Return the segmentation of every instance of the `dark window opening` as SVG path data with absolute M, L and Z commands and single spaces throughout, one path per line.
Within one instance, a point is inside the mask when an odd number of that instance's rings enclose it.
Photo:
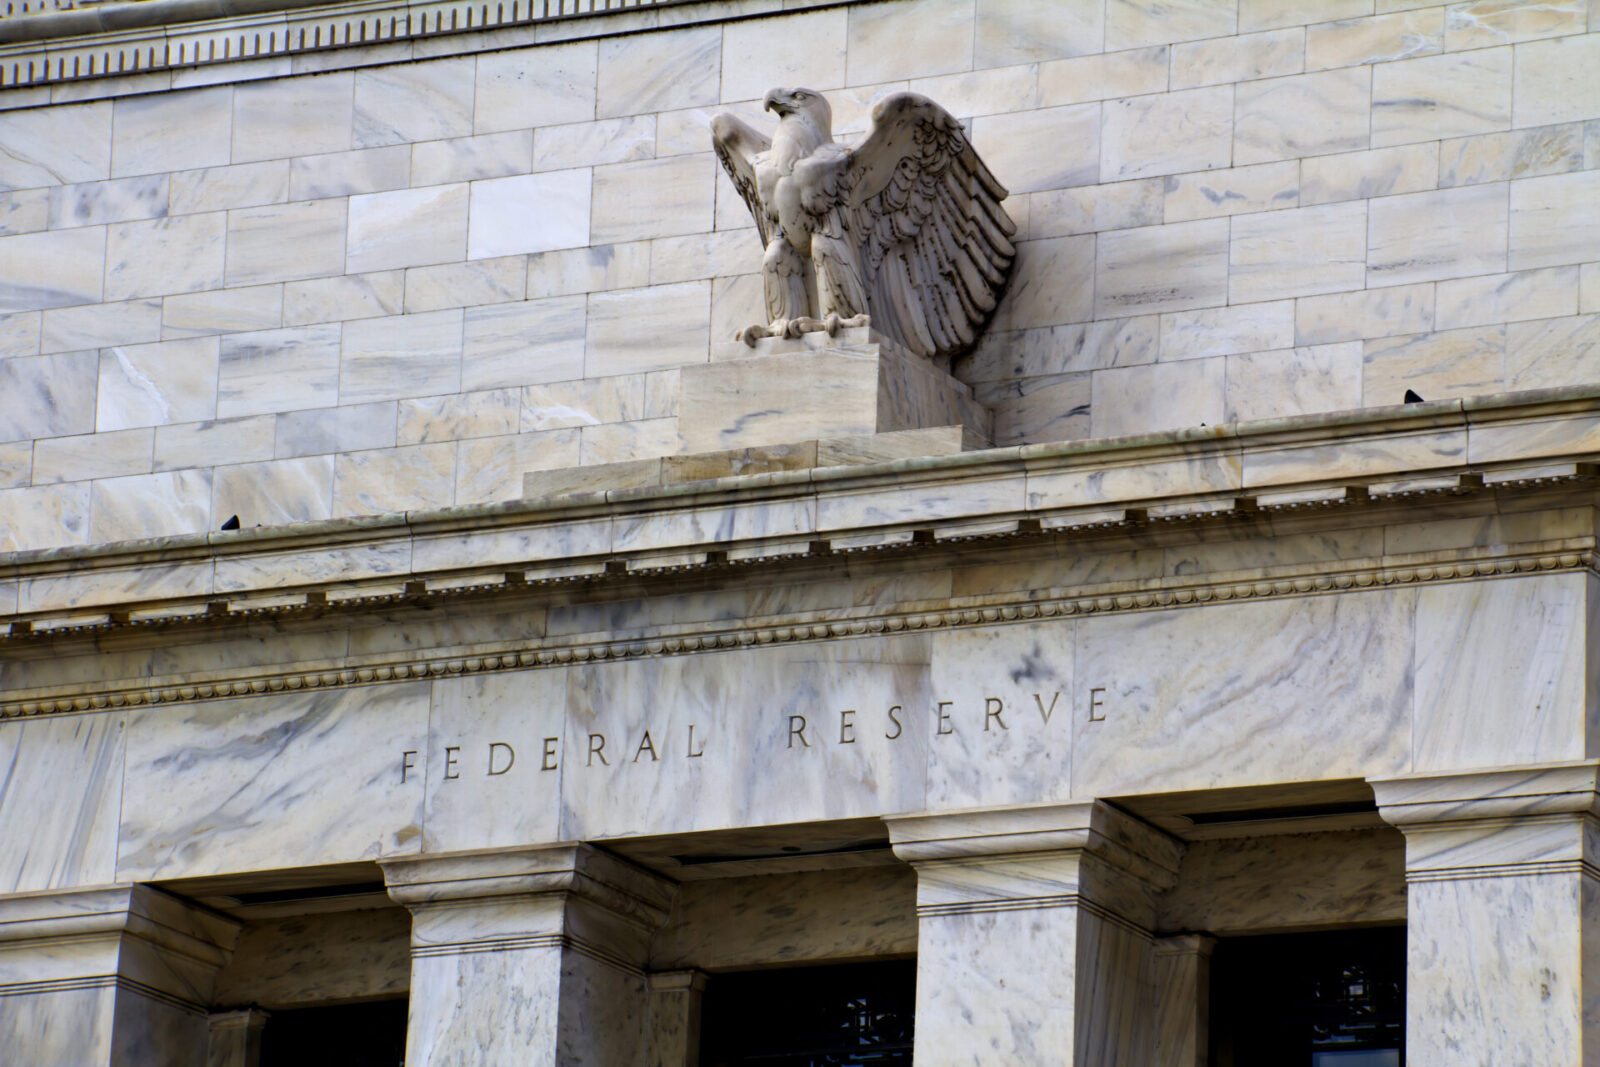
M 1216 1067 L 1404 1067 L 1405 928 L 1379 928 L 1321 933 L 1232 938 L 1219 941 L 1211 963 L 1210 1061 Z
M 710 979 L 703 999 L 701 1066 L 715 1067 L 910 1067 L 912 1054 L 916 967 L 914 959 L 721 974 Z
M 403 998 L 367 1002 L 271 1011 L 262 1030 L 260 1067 L 402 1067 L 405 1049 L 408 1001 Z

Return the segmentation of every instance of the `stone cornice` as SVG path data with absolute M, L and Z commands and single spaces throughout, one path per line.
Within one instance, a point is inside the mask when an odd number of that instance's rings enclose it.
M 1023 446 L 854 466 L 788 471 L 682 484 L 0 555 L 0 621 L 167 605 L 199 610 L 226 600 L 227 609 L 304 604 L 308 590 L 331 603 L 514 582 L 562 582 L 771 561 L 818 554 L 1200 519 L 1248 511 L 1275 514 L 1379 500 L 1400 501 L 1493 488 L 1587 481 L 1600 473 L 1600 390 L 1599 385 L 1181 430 L 1145 436 Z
M 0 19 L 0 93 L 96 79 L 135 79 L 126 89 L 107 83 L 106 95 L 165 88 L 158 84 L 139 84 L 136 76 L 187 71 L 222 64 L 234 64 L 226 80 L 298 73 L 281 65 L 299 57 L 339 50 L 349 54 L 339 61 L 312 63 L 310 70 L 394 62 L 393 45 L 452 37 L 454 41 L 430 46 L 426 54 L 455 54 L 763 15 L 840 3 L 847 0 L 742 0 L 738 5 L 694 0 L 366 0 L 334 4 L 319 0 L 131 0 Z M 209 84 L 211 79 L 199 72 L 185 79 L 190 84 Z M 259 65 L 259 72 L 236 66 L 241 63 Z
M 324 628 L 370 615 L 438 609 L 461 613 L 596 597 L 673 595 L 684 582 L 782 584 L 844 567 L 895 567 L 930 552 L 950 561 L 1046 552 L 1070 541 L 1087 551 L 1216 529 L 1226 537 L 1478 513 L 1516 499 L 1541 507 L 1592 504 L 1596 482 L 1589 457 L 1600 451 L 1600 388 L 1508 397 L 1478 408 L 1452 403 L 1104 441 L 998 450 L 853 468 L 791 472 L 706 483 L 17 555 L 0 560 L 0 588 L 34 609 L 0 632 L 0 655 L 78 654 L 93 648 L 191 642 L 242 633 L 257 625 Z M 0 717 L 61 713 L 824 640 L 1349 592 L 1388 587 L 1595 569 L 1594 536 L 1566 538 L 1147 578 L 752 617 L 662 624 L 626 633 L 529 634 L 502 641 L 278 664 L 10 691 L 0 698 Z M 1353 454 L 1290 467 L 1284 451 L 1335 452 L 1343 441 Z M 1471 464 L 1473 427 L 1488 435 L 1484 463 Z M 1252 456 L 1262 461 L 1267 480 L 1252 485 Z
M 537 637 L 464 652 L 416 650 L 328 665 L 209 670 L 203 677 L 143 677 L 100 686 L 79 685 L 53 691 L 15 693 L 0 701 L 0 719 L 201 701 L 269 693 L 342 688 L 494 672 L 548 668 L 809 642 L 1203 606 L 1241 601 L 1329 595 L 1400 586 L 1577 571 L 1600 572 L 1600 560 L 1591 544 L 1553 545 L 1543 552 L 1485 550 L 1442 561 L 1432 554 L 1408 562 L 1387 557 L 1332 566 L 1298 568 L 1299 573 L 1269 578 L 1229 575 L 1090 586 L 1060 597 L 1042 597 L 1024 590 L 1006 597 L 956 598 L 934 607 L 923 603 L 909 610 L 892 605 L 859 610 L 843 618 L 818 611 L 730 624 L 714 622 L 660 630 L 647 636 L 598 639 L 589 636 Z M 40 633 L 30 640 L 49 641 L 50 633 Z

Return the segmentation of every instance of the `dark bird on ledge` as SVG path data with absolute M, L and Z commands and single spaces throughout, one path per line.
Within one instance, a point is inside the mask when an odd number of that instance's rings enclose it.
M 240 529 L 240 520 L 238 515 L 233 515 L 220 526 L 220 530 L 225 531 L 231 531 Z
M 1404 403 L 1408 404 L 1424 402 L 1424 399 L 1413 390 L 1407 389 L 1404 395 Z

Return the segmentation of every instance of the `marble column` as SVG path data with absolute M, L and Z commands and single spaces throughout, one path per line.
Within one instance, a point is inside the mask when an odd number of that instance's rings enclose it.
M 239 923 L 145 885 L 121 885 L 70 891 L 39 892 L 0 898 L 0 1059 L 21 1064 L 148 1067 L 204 1067 L 208 1042 L 207 1008 L 218 972 L 237 940 Z
M 258 1067 L 260 1058 L 261 1032 L 270 1013 L 254 1008 L 214 1013 L 208 1017 L 209 1043 L 206 1067 Z
M 1381 815 L 1406 834 L 1407 923 L 1406 1060 L 1413 1067 L 1477 1064 L 1600 1064 L 1600 777 L 1600 764 L 1588 762 L 1373 780 Z
M 915 1057 L 919 1067 L 947 1064 L 1068 1064 L 1086 1067 L 1155 1061 L 1157 958 L 1150 930 L 1154 921 L 1153 893 L 1173 884 L 1182 850 L 1179 842 L 1101 802 L 887 819 L 894 852 L 917 869 L 918 958 Z
M 649 934 L 665 919 L 674 888 L 671 882 L 587 845 L 569 844 L 537 848 L 417 857 L 382 861 L 391 896 L 410 910 L 413 916 L 411 985 L 406 1057 L 408 1067 L 593 1064 L 646 1067 L 650 1016 L 645 973 Z
M 648 977 L 651 1023 L 649 1067 L 693 1067 L 698 1061 L 700 1009 L 707 976 L 700 971 L 689 969 L 651 973 Z
M 1186 933 L 1159 938 L 1155 944 L 1156 966 L 1156 1054 L 1154 1062 L 1159 1067 L 1205 1067 L 1208 1061 L 1208 1036 L 1210 977 L 1210 959 L 1216 943 L 1215 938 L 1202 934 Z

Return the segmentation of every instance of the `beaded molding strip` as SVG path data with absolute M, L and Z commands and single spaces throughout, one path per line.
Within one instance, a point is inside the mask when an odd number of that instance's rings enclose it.
M 1241 601 L 1325 595 L 1398 586 L 1573 571 L 1600 573 L 1600 555 L 1576 552 L 1492 553 L 1446 562 L 1389 565 L 1381 561 L 1306 574 L 1255 580 L 1164 579 L 1157 585 L 1132 591 L 1098 592 L 1093 589 L 1034 600 L 1027 591 L 1015 592 L 1010 603 L 963 606 L 955 602 L 939 610 L 904 612 L 880 609 L 851 618 L 828 618 L 817 612 L 780 624 L 713 625 L 645 638 L 544 640 L 535 647 L 509 648 L 486 654 L 396 657 L 389 662 L 328 670 L 294 670 L 222 677 L 210 682 L 172 685 L 153 682 L 126 684 L 90 693 L 0 701 L 0 719 L 160 704 L 172 704 L 305 689 L 326 689 L 472 674 L 729 650 L 738 648 L 1028 622 L 1044 619 L 1128 613 Z

